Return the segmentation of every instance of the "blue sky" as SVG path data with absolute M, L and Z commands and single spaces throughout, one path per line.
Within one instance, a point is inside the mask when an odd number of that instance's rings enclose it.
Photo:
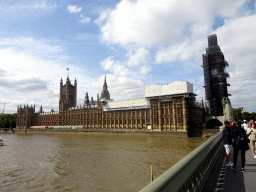
M 15 113 L 18 105 L 30 104 L 35 105 L 37 111 L 42 104 L 45 111 L 58 110 L 59 90 L 59 83 L 62 76 L 64 83 L 68 74 L 66 68 L 70 68 L 69 74 L 72 84 L 77 78 L 78 86 L 78 105 L 82 105 L 86 91 L 96 99 L 97 93 L 101 93 L 105 74 L 107 77 L 107 81 L 112 99 L 119 100 L 144 97 L 144 87 L 151 84 L 166 84 L 178 80 L 184 80 L 193 84 L 198 102 L 205 98 L 203 73 L 202 64 L 202 56 L 207 46 L 207 36 L 211 34 L 217 34 L 219 45 L 230 65 L 226 70 L 230 75 L 228 82 L 232 85 L 228 89 L 233 108 L 244 107 L 246 111 L 252 112 L 256 111 L 255 98 L 256 98 L 255 83 L 256 22 L 255 1 L 237 0 L 232 1 L 226 0 L 205 1 L 201 0 L 180 1 L 176 0 L 85 0 L 81 1 L 47 0 L 30 1 L 26 0 L 0 0 L 0 7 L 0 103 L 6 102 L 5 113 Z M 4 105 L 0 104 L 0 113 Z

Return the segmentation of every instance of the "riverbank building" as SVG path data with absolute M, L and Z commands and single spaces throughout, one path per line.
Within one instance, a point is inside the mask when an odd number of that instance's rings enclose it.
M 17 107 L 17 129 L 21 129 L 41 127 L 64 128 L 78 127 L 86 129 L 148 129 L 154 131 L 163 131 L 188 132 L 194 129 L 200 129 L 202 124 L 204 123 L 204 108 L 203 103 L 197 103 L 193 91 L 193 85 L 186 81 L 175 81 L 166 85 L 150 85 L 145 88 L 145 98 L 116 101 L 110 98 L 110 94 L 108 90 L 107 81 L 105 76 L 103 87 L 100 97 L 97 94 L 97 100 L 89 99 L 88 93 L 86 92 L 83 106 L 77 106 L 77 80 L 75 79 L 73 86 L 68 76 L 64 85 L 61 78 L 60 83 L 59 111 L 44 112 L 41 105 L 39 112 L 35 112 L 35 106 L 21 105 Z

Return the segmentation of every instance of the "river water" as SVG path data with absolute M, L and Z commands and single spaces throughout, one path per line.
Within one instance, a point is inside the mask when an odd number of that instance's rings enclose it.
M 208 139 L 204 137 L 198 138 L 177 137 L 169 136 L 153 136 L 149 134 L 113 134 L 63 133 L 1 133 L 0 136 L 3 139 L 6 146 L 0 147 L 0 191 L 24 191 L 28 192 L 41 191 L 86 191 L 90 192 L 95 191 L 111 192 L 115 191 L 132 192 L 141 190 L 143 187 L 150 183 L 150 163 L 153 167 L 154 179 L 160 175 L 206 140 Z

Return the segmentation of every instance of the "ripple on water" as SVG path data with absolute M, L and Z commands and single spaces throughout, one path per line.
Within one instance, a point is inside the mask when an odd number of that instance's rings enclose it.
M 202 138 L 191 138 L 178 137 L 141 135 L 114 135 L 66 134 L 56 133 L 52 134 L 36 133 L 18 134 L 4 134 L 0 135 L 8 145 L 0 149 L 0 185 L 2 191 L 64 191 L 138 191 L 150 182 L 150 164 L 153 164 L 154 179 L 168 169 L 174 164 L 181 159 L 206 139 Z

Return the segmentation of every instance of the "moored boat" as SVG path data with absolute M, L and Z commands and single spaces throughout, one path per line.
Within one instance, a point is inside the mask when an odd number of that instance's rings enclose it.
M 3 140 L 0 136 L 0 146 L 3 146 L 4 145 Z

